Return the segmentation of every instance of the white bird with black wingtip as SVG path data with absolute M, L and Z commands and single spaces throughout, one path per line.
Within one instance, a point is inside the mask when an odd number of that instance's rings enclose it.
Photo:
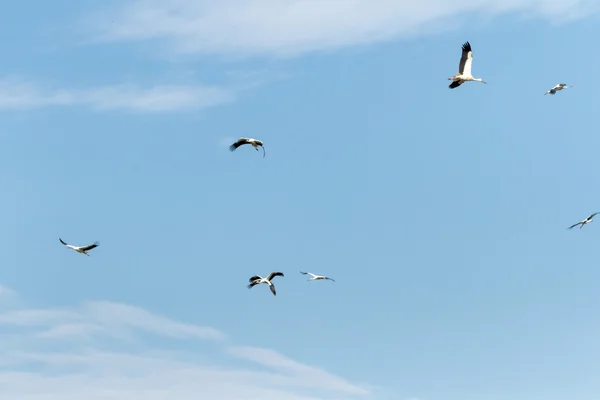
M 271 272 L 266 278 L 260 277 L 262 276 L 256 275 L 254 276 L 249 279 L 250 284 L 248 286 L 249 289 L 258 284 L 268 284 L 271 291 L 274 296 L 276 296 L 276 291 L 275 287 L 271 281 L 274 277 L 279 276 L 283 277 L 285 275 L 281 272 Z
M 263 142 L 257 139 L 251 138 L 245 138 L 243 137 L 239 139 L 229 147 L 230 151 L 234 151 L 239 147 L 243 145 L 248 144 L 252 145 L 255 149 L 257 152 L 260 146 L 263 150 L 263 159 L 265 156 L 265 149 L 263 145 Z
M 68 244 L 64 242 L 60 237 L 59 240 L 62 244 L 71 249 L 82 254 L 89 256 L 90 255 L 86 252 L 88 251 L 95 248 L 100 245 L 98 241 L 94 242 L 94 244 L 85 246 L 81 246 L 79 247 Z
M 310 272 L 306 272 L 300 271 L 301 274 L 306 275 L 311 275 L 311 278 L 308 279 L 308 281 L 325 280 L 330 280 L 334 282 L 335 282 L 335 280 L 326 276 L 316 275 Z
M 549 94 L 554 95 L 559 91 L 564 89 L 566 88 L 573 87 L 575 86 L 567 86 L 569 85 L 562 83 L 560 83 L 558 84 L 549 90 L 543 95 L 545 95 Z
M 474 81 L 481 82 L 487 84 L 482 78 L 474 78 L 471 71 L 472 67 L 472 63 L 473 57 L 471 46 L 467 40 L 462 46 L 462 55 L 459 64 L 459 68 L 457 73 L 452 77 L 447 79 L 453 81 L 449 86 L 450 90 L 456 88 L 465 82 L 470 81 Z
M 585 219 L 582 221 L 572 225 L 567 229 L 571 229 L 575 227 L 576 226 L 581 225 L 580 228 L 580 229 L 585 225 L 589 223 L 593 222 L 593 217 L 599 213 L 597 212 L 589 216 Z

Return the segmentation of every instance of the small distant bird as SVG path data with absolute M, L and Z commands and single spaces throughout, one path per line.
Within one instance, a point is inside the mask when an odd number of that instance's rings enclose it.
M 594 213 L 582 221 L 572 225 L 567 229 L 571 229 L 578 225 L 582 225 L 580 227 L 580 230 L 584 225 L 588 223 L 593 222 L 593 217 L 599 213 L 597 212 L 595 213 Z
M 234 151 L 239 147 L 246 144 L 251 144 L 255 149 L 257 152 L 259 145 L 263 150 L 263 159 L 265 156 L 265 150 L 262 141 L 252 138 L 243 138 L 243 137 L 239 139 L 229 147 L 230 151 Z
M 471 73 L 472 63 L 473 56 L 470 43 L 468 41 L 463 44 L 462 49 L 462 56 L 460 60 L 458 72 L 452 77 L 447 79 L 453 81 L 448 87 L 452 89 L 457 87 L 467 81 L 476 81 L 481 82 L 487 84 L 482 78 L 474 78 Z
M 79 247 L 68 244 L 65 242 L 60 238 L 59 237 L 60 242 L 64 245 L 73 250 L 78 252 L 89 256 L 90 255 L 86 252 L 88 251 L 95 248 L 99 245 L 99 242 L 95 241 L 93 245 L 83 246 Z
M 566 84 L 562 83 L 559 83 L 561 84 L 558 84 L 546 92 L 545 95 L 549 94 L 554 95 L 556 94 L 556 92 L 566 88 L 573 87 L 575 86 L 567 86 Z
M 313 276 L 307 280 L 330 280 L 334 282 L 335 282 L 335 280 L 331 278 L 324 276 L 317 275 L 313 274 L 314 273 L 300 271 L 301 274 L 308 275 L 306 274 Z
M 271 281 L 274 277 L 279 276 L 283 277 L 285 275 L 281 272 L 272 272 L 266 278 L 262 278 L 261 276 L 256 275 L 250 278 L 249 280 L 250 284 L 248 286 L 249 289 L 258 284 L 264 283 L 269 285 L 269 287 L 273 295 L 276 296 L 276 290 L 272 282 Z

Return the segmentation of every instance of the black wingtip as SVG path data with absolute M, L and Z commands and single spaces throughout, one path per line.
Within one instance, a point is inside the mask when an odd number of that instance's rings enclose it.
M 457 81 L 453 81 L 449 86 L 450 89 L 453 89 L 459 87 L 462 83 Z
M 466 42 L 462 45 L 462 48 L 463 50 L 469 52 L 467 51 L 472 51 L 470 43 L 468 41 Z
M 235 144 L 233 144 L 229 146 L 229 150 L 233 152 L 234 150 L 235 152 L 236 148 Z

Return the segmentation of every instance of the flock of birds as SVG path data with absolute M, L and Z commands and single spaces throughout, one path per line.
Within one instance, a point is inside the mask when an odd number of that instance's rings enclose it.
M 276 290 L 274 285 L 272 282 L 272 278 L 279 276 L 283 277 L 285 275 L 281 272 L 271 272 L 268 276 L 264 278 L 258 275 L 252 276 L 249 280 L 250 284 L 248 286 L 249 289 L 256 285 L 261 284 L 266 284 L 269 286 L 270 290 L 275 297 L 276 295 Z M 82 246 L 77 246 L 71 245 L 59 238 L 60 242 L 67 247 L 79 253 L 89 256 L 88 251 L 93 249 L 99 246 L 99 242 L 96 242 L 90 245 Z M 314 274 L 310 272 L 306 272 L 300 271 L 301 274 L 312 276 L 307 281 L 330 280 L 335 283 L 335 280 L 326 276 L 318 275 Z M 243 138 L 241 139 L 248 140 Z
M 476 78 L 472 76 L 472 65 L 473 55 L 470 43 L 467 41 L 462 46 L 462 53 L 458 71 L 453 77 L 447 78 L 453 82 L 449 85 L 450 90 L 456 88 L 468 81 L 475 81 L 487 84 L 485 80 L 481 78 Z M 266 278 L 259 275 L 255 275 L 250 278 L 248 288 L 250 289 L 256 285 L 261 284 L 267 284 L 272 294 L 276 297 L 276 290 L 272 280 L 278 276 L 284 277 L 283 272 L 271 272 Z M 230 151 L 234 151 L 244 145 L 250 145 L 257 151 L 260 146 L 263 151 L 263 159 L 266 154 L 263 142 L 257 139 L 241 137 L 236 142 L 229 146 Z M 86 246 L 74 246 L 67 243 L 59 238 L 60 242 L 67 247 L 79 253 L 89 256 L 88 251 L 95 248 L 99 245 L 99 241 Z M 309 272 L 300 271 L 301 274 L 312 276 L 307 281 L 329 280 L 336 281 L 326 276 L 318 275 Z M 563 83 L 559 83 L 547 91 L 545 95 L 549 94 L 554 95 L 559 91 L 572 86 L 569 86 Z M 593 221 L 594 216 L 598 214 L 598 212 L 592 214 L 582 221 L 572 225 L 568 230 L 580 225 L 580 229 L 585 225 Z

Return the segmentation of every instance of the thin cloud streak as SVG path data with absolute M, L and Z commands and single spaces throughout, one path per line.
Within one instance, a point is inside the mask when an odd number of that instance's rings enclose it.
M 216 106 L 235 101 L 235 92 L 229 89 L 213 86 L 181 86 L 167 85 L 142 88 L 127 84 L 86 89 L 45 89 L 31 83 L 13 79 L 0 80 L 0 109 L 9 110 L 29 109 L 53 106 L 58 107 L 86 106 L 98 111 L 123 110 L 142 113 L 161 112 L 171 112 L 185 110 L 197 110 Z
M 433 23 L 438 30 L 457 28 L 456 19 L 467 13 L 477 13 L 489 17 L 511 13 L 519 13 L 527 17 L 541 17 L 552 21 L 577 19 L 600 11 L 600 6 L 596 0 L 459 0 L 450 2 L 445 0 L 425 0 L 418 2 L 403 0 L 224 0 L 220 1 L 204 0 L 129 0 L 116 10 L 107 11 L 120 22 L 106 25 L 104 16 L 92 17 L 92 24 L 97 30 L 97 41 L 128 41 L 165 40 L 169 48 L 181 54 L 217 54 L 236 57 L 245 56 L 267 56 L 288 57 L 316 51 L 331 50 L 349 46 L 373 43 L 429 32 Z
M 4 286 L 0 285 L 0 298 L 3 297 L 8 297 L 16 295 L 14 294 L 16 293 L 12 290 Z
M 233 347 L 228 350 L 234 356 L 246 359 L 275 370 L 285 371 L 291 375 L 297 377 L 308 385 L 320 387 L 328 387 L 341 393 L 352 395 L 368 395 L 369 391 L 363 388 L 350 383 L 336 376 L 330 374 L 320 369 L 302 364 L 288 358 L 272 350 L 263 348 L 243 346 L 241 347 Z
M 19 326 L 50 326 L 45 330 L 37 335 L 48 338 L 66 338 L 87 337 L 95 333 L 101 333 L 109 331 L 137 330 L 177 338 L 193 338 L 207 340 L 224 340 L 224 334 L 213 328 L 179 323 L 166 318 L 152 314 L 140 308 L 129 305 L 101 301 L 84 303 L 81 307 L 73 309 L 36 309 L 14 310 L 0 314 L 0 325 Z

